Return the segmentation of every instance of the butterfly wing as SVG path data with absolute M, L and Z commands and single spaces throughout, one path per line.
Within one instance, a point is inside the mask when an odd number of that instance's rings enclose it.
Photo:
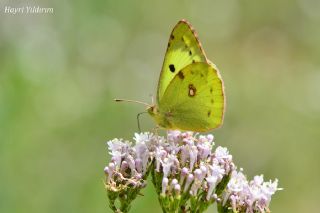
M 185 20 L 181 20 L 174 28 L 170 36 L 167 49 L 165 56 L 164 61 L 160 75 L 158 86 L 157 97 L 157 102 L 159 103 L 163 96 L 167 87 L 171 81 L 177 74 L 181 69 L 190 64 L 196 62 L 207 62 L 207 59 L 195 32 L 189 23 Z
M 222 123 L 225 103 L 223 82 L 217 69 L 214 64 L 204 63 L 199 62 L 191 64 L 182 69 L 172 80 L 168 86 L 159 104 L 159 112 L 161 116 L 169 125 L 171 129 L 189 130 L 203 132 L 219 127 Z

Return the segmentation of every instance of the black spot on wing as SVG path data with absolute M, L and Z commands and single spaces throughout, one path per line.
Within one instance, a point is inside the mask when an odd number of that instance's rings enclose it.
M 175 72 L 175 68 L 173 64 L 171 64 L 170 63 L 169 68 L 171 72 Z
M 189 55 L 191 56 L 192 55 L 192 51 L 190 49 L 189 51 Z
M 181 70 L 178 74 L 179 78 L 183 80 L 185 76 L 184 75 L 182 71 Z
M 207 115 L 209 118 L 211 114 L 211 110 L 209 110 L 207 114 Z
M 190 97 L 194 97 L 196 94 L 196 89 L 194 85 L 193 84 L 189 84 L 188 89 L 188 96 Z

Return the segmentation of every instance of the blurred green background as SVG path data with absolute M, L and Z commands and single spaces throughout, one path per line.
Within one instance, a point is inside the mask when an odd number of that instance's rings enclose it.
M 271 205 L 272 212 L 318 212 L 320 161 L 320 2 L 315 0 L 275 0 L 253 1 L 246 0 L 154 1 L 109 1 L 105 0 L 91 1 L 14 1 L 2 0 L 0 18 L 0 212 L 110 212 L 103 184 L 103 169 L 108 160 L 105 141 L 116 137 L 131 138 L 137 129 L 136 114 L 144 110 L 142 106 L 124 103 L 120 104 L 113 102 L 113 98 L 127 98 L 149 102 L 155 91 L 169 35 L 174 25 L 182 18 L 189 20 L 197 31 L 207 55 L 220 69 L 226 87 L 227 107 L 224 126 L 214 132 L 216 144 L 228 147 L 237 165 L 243 168 L 250 178 L 256 174 L 265 174 L 266 179 L 280 178 L 280 187 L 286 188 L 274 196 Z M 145 196 L 139 198 L 133 203 L 132 212 L 161 212 L 151 183 L 144 191 Z M 37 6 L 54 8 L 54 14 L 4 14 L 4 6 Z M 142 120 L 143 130 L 150 130 L 155 124 L 145 115 Z

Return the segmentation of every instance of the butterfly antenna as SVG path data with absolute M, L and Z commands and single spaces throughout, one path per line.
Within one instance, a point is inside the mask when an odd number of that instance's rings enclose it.
M 151 105 L 147 103 L 139 101 L 124 99 L 114 99 L 114 101 L 119 102 L 131 102 L 140 104 L 150 107 Z
M 137 119 L 138 129 L 141 134 L 140 122 L 139 118 L 141 117 L 139 116 L 148 112 L 142 112 L 137 114 Z

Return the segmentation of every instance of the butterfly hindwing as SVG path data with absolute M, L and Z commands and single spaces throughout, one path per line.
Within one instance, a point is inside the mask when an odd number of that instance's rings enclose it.
M 174 28 L 170 36 L 167 49 L 165 56 L 163 65 L 160 76 L 158 85 L 157 98 L 158 104 L 163 96 L 168 86 L 171 81 L 178 73 L 182 69 L 188 65 L 197 62 L 207 62 L 207 60 L 204 51 L 203 51 L 195 33 L 190 24 L 184 20 L 180 20 Z
M 205 63 L 193 63 L 181 70 L 172 80 L 168 86 L 159 104 L 160 114 L 169 122 L 172 129 L 190 130 L 203 132 L 218 127 L 222 124 L 225 103 L 224 100 L 224 95 L 223 82 L 217 69 L 213 64 Z

